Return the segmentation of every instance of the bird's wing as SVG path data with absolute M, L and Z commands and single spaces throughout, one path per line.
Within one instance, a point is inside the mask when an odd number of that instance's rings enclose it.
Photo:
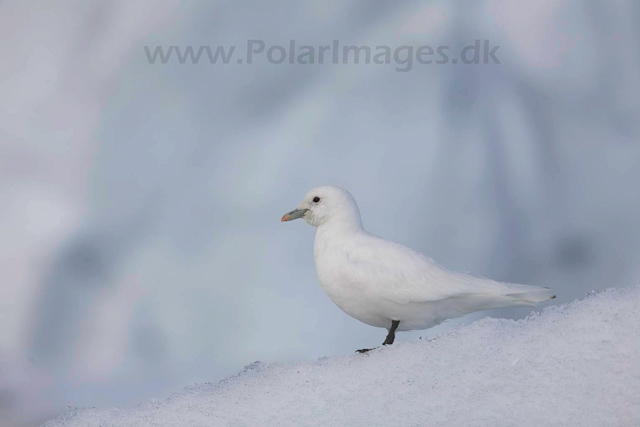
M 347 254 L 348 262 L 343 273 L 347 281 L 367 288 L 369 292 L 377 294 L 380 298 L 403 304 L 414 302 L 436 301 L 465 294 L 505 294 L 509 292 L 510 285 L 462 273 L 452 272 L 440 266 L 429 258 L 400 244 L 369 235 L 364 240 L 348 248 Z

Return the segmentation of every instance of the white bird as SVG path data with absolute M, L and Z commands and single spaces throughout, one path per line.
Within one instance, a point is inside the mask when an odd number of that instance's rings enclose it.
M 429 258 L 403 245 L 377 237 L 364 230 L 358 206 L 350 193 L 342 188 L 331 186 L 322 186 L 309 191 L 298 208 L 284 215 L 280 221 L 288 221 L 303 217 L 308 224 L 317 228 L 314 246 L 314 255 L 317 274 L 323 289 L 335 304 L 347 314 L 368 325 L 388 329 L 388 334 L 382 345 L 391 345 L 394 341 L 396 331 L 404 331 L 425 329 L 438 325 L 447 319 L 460 317 L 473 312 L 511 306 L 534 306 L 539 302 L 556 298 L 550 289 L 536 286 L 503 283 L 467 274 L 450 271 L 439 265 Z M 365 352 L 370 349 L 364 349 L 357 352 Z

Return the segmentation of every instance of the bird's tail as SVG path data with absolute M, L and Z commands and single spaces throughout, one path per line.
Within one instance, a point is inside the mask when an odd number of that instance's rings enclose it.
M 553 291 L 549 288 L 530 285 L 498 282 L 490 279 L 465 274 L 457 276 L 461 278 L 468 284 L 467 288 L 470 291 L 464 292 L 460 292 L 460 296 L 472 301 L 476 311 L 482 309 L 489 309 L 513 306 L 536 306 L 538 303 L 552 299 L 556 297 Z
M 523 285 L 509 284 L 507 291 L 504 296 L 512 299 L 515 305 L 527 305 L 534 306 L 538 303 L 544 301 L 556 298 L 556 296 L 550 288 L 527 285 Z

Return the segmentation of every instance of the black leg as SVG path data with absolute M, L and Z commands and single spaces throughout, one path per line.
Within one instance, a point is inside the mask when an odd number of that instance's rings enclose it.
M 395 339 L 395 332 L 397 329 L 399 325 L 400 321 L 393 320 L 392 323 L 391 327 L 385 340 L 382 345 L 392 345 Z M 355 351 L 358 353 L 365 353 L 374 349 L 362 349 Z
M 392 325 L 384 342 L 383 341 L 383 345 L 392 345 L 395 339 L 395 332 L 398 327 L 400 322 L 396 320 L 392 320 Z

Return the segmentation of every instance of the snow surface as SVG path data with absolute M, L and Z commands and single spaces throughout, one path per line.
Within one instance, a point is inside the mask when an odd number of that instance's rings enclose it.
M 232 425 L 382 425 L 520 426 L 537 425 L 625 426 L 640 425 L 640 286 L 627 289 L 609 289 L 569 304 L 549 307 L 520 321 L 487 318 L 458 328 L 429 341 L 403 342 L 362 355 L 323 358 L 315 362 L 266 365 L 256 362 L 237 375 L 216 384 L 197 385 L 164 400 L 151 400 L 134 409 L 72 409 L 44 426 L 199 426 Z

